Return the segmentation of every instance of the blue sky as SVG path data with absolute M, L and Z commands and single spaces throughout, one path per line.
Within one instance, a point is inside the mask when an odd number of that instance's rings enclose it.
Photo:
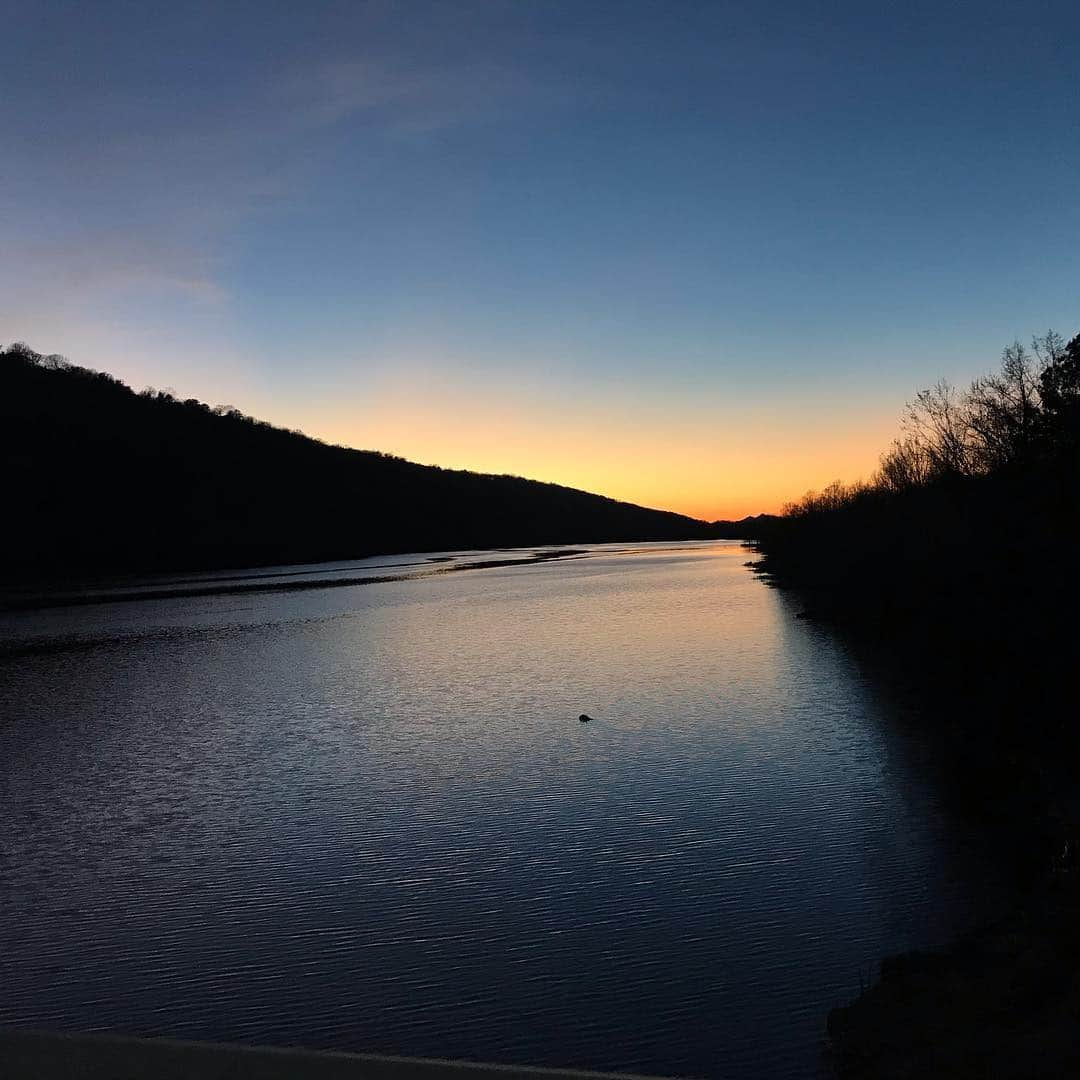
M 1080 8 L 1076 3 L 854 4 L 682 3 L 2 4 L 5 83 L 0 109 L 0 341 L 21 340 L 126 378 L 225 403 L 331 439 L 449 465 L 518 472 L 711 516 L 772 508 L 809 487 L 870 471 L 907 397 L 942 374 L 962 382 L 994 365 L 1003 345 L 1049 328 L 1079 331 L 1077 230 L 1080 223 L 1080 84 L 1074 63 Z

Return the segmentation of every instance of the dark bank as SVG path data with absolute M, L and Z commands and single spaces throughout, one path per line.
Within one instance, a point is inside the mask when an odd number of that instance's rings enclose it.
M 9 524 L 2 536 L 3 577 L 26 583 L 167 570 L 307 563 L 377 554 L 603 542 L 704 538 L 723 534 L 704 522 L 548 483 L 420 465 L 380 453 L 334 446 L 254 419 L 229 406 L 213 408 L 192 398 L 181 402 L 165 391 L 136 393 L 110 375 L 85 369 L 17 344 L 0 351 L 0 454 L 5 476 L 5 508 Z
M 951 781 L 969 816 L 995 824 L 1003 838 L 1001 857 L 1014 863 L 1028 898 L 1000 922 L 964 938 L 945 953 L 898 956 L 883 963 L 879 983 L 852 1005 L 831 1014 L 829 1028 L 841 1076 L 1061 1076 L 1076 1066 L 1079 943 L 1076 849 L 1080 834 L 1080 796 L 1076 784 L 1078 694 L 1076 681 L 1080 499 L 1080 336 L 1066 343 L 1052 332 L 1026 348 L 1018 343 L 1005 351 L 1000 371 L 959 392 L 943 382 L 919 395 L 909 408 L 902 433 L 870 482 L 810 494 L 758 531 L 756 570 L 777 587 L 790 591 L 807 617 L 822 622 L 860 649 L 889 653 L 889 662 L 916 690 L 943 742 Z

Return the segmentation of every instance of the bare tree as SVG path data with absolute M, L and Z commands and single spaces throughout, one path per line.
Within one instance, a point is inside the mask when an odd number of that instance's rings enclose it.
M 917 433 L 909 433 L 895 440 L 889 450 L 882 455 L 873 483 L 879 489 L 896 492 L 907 490 L 925 484 L 933 474 L 933 463 L 925 443 Z
M 999 373 L 976 380 L 967 395 L 968 420 L 972 435 L 973 461 L 979 471 L 989 471 L 1022 457 L 1029 451 L 1037 436 L 1041 411 L 1040 378 L 1042 365 L 1039 351 L 1029 352 L 1022 343 L 1016 342 L 1004 350 Z
M 932 387 L 919 392 L 913 402 L 909 403 L 902 425 L 905 437 L 912 439 L 925 450 L 929 467 L 929 477 L 949 474 L 969 475 L 974 471 L 971 452 L 972 432 L 966 402 L 952 385 L 945 380 L 941 380 Z

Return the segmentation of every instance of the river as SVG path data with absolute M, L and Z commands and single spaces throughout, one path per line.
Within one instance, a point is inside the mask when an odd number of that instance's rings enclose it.
M 730 1079 L 815 1076 L 828 1008 L 852 998 L 885 953 L 944 942 L 1000 904 L 1006 885 L 990 844 L 949 809 L 907 715 L 826 629 L 795 617 L 797 605 L 750 574 L 738 542 L 604 546 L 531 562 L 531 552 L 407 557 L 212 576 L 212 588 L 266 586 L 268 591 L 196 594 L 208 584 L 193 577 L 126 586 L 149 596 L 0 615 L 0 1023 Z

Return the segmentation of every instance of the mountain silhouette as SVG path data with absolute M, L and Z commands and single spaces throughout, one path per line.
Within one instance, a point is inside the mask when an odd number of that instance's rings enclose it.
M 685 540 L 718 535 L 717 525 L 549 483 L 421 465 L 391 455 L 336 446 L 252 418 L 231 407 L 215 407 L 152 390 L 136 393 L 116 378 L 16 344 L 0 351 L 0 458 L 3 465 L 7 527 L 3 532 L 3 579 L 24 581 L 158 570 L 308 562 L 385 553 L 625 541 Z

